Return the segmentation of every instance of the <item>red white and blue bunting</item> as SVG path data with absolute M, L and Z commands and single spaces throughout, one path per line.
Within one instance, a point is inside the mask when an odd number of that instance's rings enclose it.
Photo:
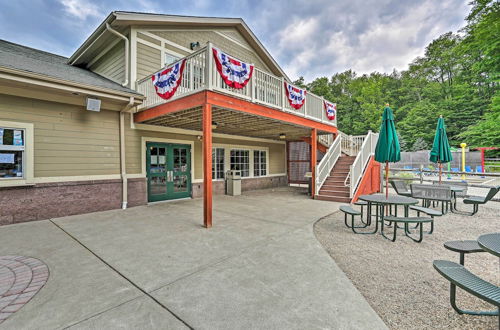
M 337 105 L 335 103 L 331 103 L 325 100 L 324 102 L 324 106 L 327 118 L 332 121 L 333 120 L 335 120 L 336 116 L 337 109 Z
M 152 75 L 152 81 L 155 88 L 157 95 L 166 100 L 170 99 L 175 93 L 182 81 L 182 77 L 185 66 L 186 59 L 183 59 L 170 66 L 166 69 L 158 72 Z
M 307 90 L 298 88 L 286 82 L 284 82 L 284 84 L 286 95 L 288 99 L 290 106 L 297 110 L 301 108 L 304 104 L 306 99 L 306 91 Z
M 253 73 L 255 65 L 239 61 L 222 52 L 221 49 L 213 48 L 213 54 L 217 69 L 222 78 L 227 85 L 232 88 L 241 89 L 245 87 L 249 81 Z

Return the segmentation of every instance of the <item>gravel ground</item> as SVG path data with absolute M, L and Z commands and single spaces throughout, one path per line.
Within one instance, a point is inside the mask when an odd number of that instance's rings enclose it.
M 439 275 L 432 265 L 433 260 L 440 259 L 459 262 L 459 254 L 445 249 L 443 243 L 450 240 L 475 239 L 483 233 L 500 232 L 500 203 L 491 202 L 485 206 L 480 206 L 479 212 L 474 217 L 449 214 L 435 219 L 434 234 L 424 236 L 423 243 L 415 243 L 398 230 L 398 237 L 395 243 L 385 239 L 380 235 L 356 235 L 343 224 L 343 215 L 340 211 L 322 219 L 316 223 L 314 229 L 316 237 L 388 326 L 393 329 L 496 329 L 498 325 L 498 317 L 484 316 L 458 315 L 449 305 L 449 282 Z M 500 285 L 500 260 L 488 253 L 477 253 L 465 256 L 465 266 L 478 276 L 496 285 Z M 494 307 L 459 289 L 457 293 L 457 305 L 464 309 L 473 309 L 492 310 Z M 461 210 L 470 206 L 458 205 Z M 388 228 L 386 235 L 392 234 L 392 230 Z

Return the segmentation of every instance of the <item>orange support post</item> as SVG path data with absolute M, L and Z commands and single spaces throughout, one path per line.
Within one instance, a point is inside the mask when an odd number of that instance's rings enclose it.
M 311 146 L 311 153 L 310 157 L 311 165 L 311 171 L 312 175 L 311 184 L 311 195 L 313 199 L 315 196 L 316 190 L 315 192 L 316 184 L 316 175 L 317 153 L 317 130 L 318 129 L 314 128 L 311 131 L 311 139 L 312 143 L 310 144 Z
M 203 119 L 202 123 L 203 133 L 203 176 L 204 184 L 203 188 L 204 208 L 204 225 L 207 229 L 212 227 L 212 108 L 211 104 L 204 104 L 203 109 Z

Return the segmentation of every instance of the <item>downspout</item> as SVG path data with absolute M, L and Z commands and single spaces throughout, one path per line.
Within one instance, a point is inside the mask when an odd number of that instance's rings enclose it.
M 125 113 L 130 112 L 130 111 L 134 104 L 134 97 L 130 97 L 129 102 L 125 107 L 119 114 L 119 131 L 120 137 L 119 135 L 120 145 L 120 168 L 122 184 L 122 199 L 121 208 L 126 210 L 128 202 L 128 182 L 126 172 L 125 146 Z
M 125 41 L 124 55 L 125 59 L 125 79 L 123 83 L 122 82 L 122 86 L 127 86 L 129 81 L 128 79 L 129 75 L 129 41 L 127 37 L 115 30 L 111 28 L 110 24 L 106 22 L 106 29 L 117 36 L 121 38 Z

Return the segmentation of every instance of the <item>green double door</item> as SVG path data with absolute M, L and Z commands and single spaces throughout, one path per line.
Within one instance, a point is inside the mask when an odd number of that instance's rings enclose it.
M 148 201 L 151 202 L 191 197 L 191 146 L 189 145 L 148 142 L 146 158 L 148 189 Z

